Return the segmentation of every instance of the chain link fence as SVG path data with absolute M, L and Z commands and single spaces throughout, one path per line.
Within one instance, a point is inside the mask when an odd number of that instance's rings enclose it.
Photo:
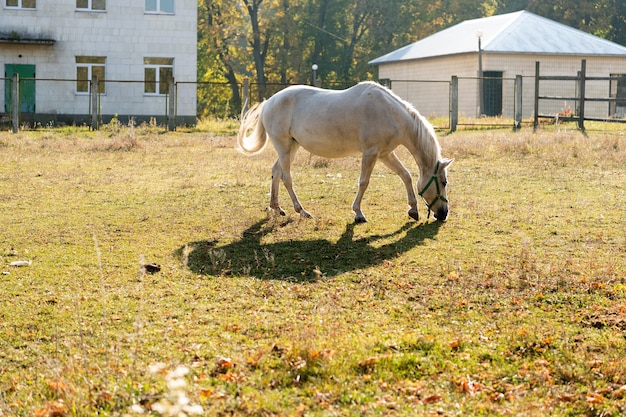
M 439 129 L 453 131 L 459 128 L 507 127 L 518 128 L 528 124 L 536 128 L 539 123 L 556 123 L 563 120 L 578 120 L 580 129 L 584 129 L 584 120 L 597 120 L 626 123 L 626 71 L 613 73 L 605 77 L 587 77 L 584 59 L 578 72 L 571 74 L 543 75 L 538 62 L 534 71 L 523 70 L 515 78 L 496 71 L 485 71 L 483 77 L 453 77 L 449 80 L 407 80 L 383 79 L 379 81 L 411 103 Z M 0 114 L 0 125 L 14 129 L 64 125 L 86 125 L 96 129 L 99 123 L 108 123 L 114 118 L 123 123 L 153 123 L 167 126 L 171 129 L 181 125 L 192 125 L 202 118 L 238 118 L 244 107 L 270 97 L 291 84 L 275 83 L 260 84 L 248 81 L 234 84 L 213 82 L 177 82 L 171 79 L 168 87 L 160 87 L 166 94 L 146 94 L 145 81 L 117 80 L 91 81 L 92 87 L 77 92 L 78 81 L 73 79 L 2 78 L 0 99 L 4 101 Z M 348 88 L 357 82 L 321 84 L 321 87 L 339 90 Z M 135 97 L 122 100 L 118 97 Z M 19 87 L 16 92 L 15 86 L 16 80 Z M 91 91 L 99 92 L 94 96 Z

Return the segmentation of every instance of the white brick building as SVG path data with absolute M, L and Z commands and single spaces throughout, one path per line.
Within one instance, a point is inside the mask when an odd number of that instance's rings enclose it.
M 20 109 L 24 121 L 73 123 L 87 120 L 89 113 L 89 81 L 94 74 L 105 81 L 99 85 L 99 111 L 105 123 L 116 114 L 123 122 L 132 117 L 139 121 L 153 117 L 164 118 L 167 113 L 167 82 L 172 76 L 178 84 L 177 123 L 195 123 L 196 114 L 197 0 L 2 0 L 0 11 L 0 61 L 5 79 L 0 84 L 0 113 L 11 112 L 10 79 L 15 72 L 20 73 Z
M 483 114 L 488 116 L 513 115 L 514 101 L 514 81 L 517 74 L 525 78 L 523 85 L 523 117 L 533 116 L 535 63 L 541 62 L 540 75 L 545 76 L 576 76 L 581 67 L 581 61 L 586 59 L 587 77 L 626 77 L 626 47 L 525 11 L 465 21 L 368 62 L 378 66 L 379 78 L 390 80 L 392 89 L 403 98 L 411 102 L 424 114 L 430 116 L 443 116 L 449 113 L 448 84 L 434 84 L 428 82 L 450 80 L 453 75 L 459 77 L 459 114 L 471 117 Z M 588 83 L 586 97 L 617 99 L 613 103 L 599 101 L 587 103 L 585 114 L 589 117 L 624 117 L 626 110 L 626 83 L 622 81 L 599 80 Z M 542 89 L 542 94 L 549 96 L 578 97 L 577 83 L 571 82 L 545 82 L 547 90 Z M 542 101 L 540 105 L 540 114 L 555 114 L 577 104 L 572 101 Z M 480 76 L 485 78 L 481 85 Z

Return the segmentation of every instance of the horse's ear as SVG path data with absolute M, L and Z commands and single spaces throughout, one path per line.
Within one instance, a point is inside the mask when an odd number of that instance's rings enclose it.
M 442 170 L 446 168 L 454 162 L 454 161 L 453 157 L 452 159 L 444 158 L 440 163 L 440 170 Z

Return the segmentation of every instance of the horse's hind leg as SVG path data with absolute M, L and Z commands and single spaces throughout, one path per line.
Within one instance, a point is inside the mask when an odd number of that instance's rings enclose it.
M 276 166 L 280 169 L 283 183 L 292 200 L 295 211 L 300 214 L 300 218 L 312 218 L 311 214 L 306 211 L 302 206 L 293 188 L 293 182 L 290 170 L 291 164 L 295 158 L 295 155 L 299 147 L 292 139 L 288 149 L 282 148 L 275 143 L 275 147 L 279 155 L 278 159 L 273 170 L 273 175 L 277 171 Z M 274 200 L 276 207 L 280 208 L 278 205 L 277 175 L 272 181 L 271 199 Z
M 279 205 L 278 196 L 279 187 L 282 176 L 282 171 L 279 160 L 277 159 L 272 168 L 272 179 L 270 189 L 270 208 L 278 214 L 285 216 L 286 213 L 284 211 Z
M 355 213 L 355 223 L 364 223 L 368 221 L 361 211 L 361 202 L 364 194 L 368 186 L 373 169 L 377 159 L 376 155 L 364 155 L 362 156 L 361 167 L 361 171 L 359 179 L 359 186 L 357 194 L 353 203 L 352 208 Z
M 410 173 L 408 170 L 397 157 L 395 153 L 391 152 L 388 156 L 380 157 L 384 164 L 400 177 L 406 187 L 408 202 L 410 208 L 408 213 L 411 218 L 418 220 L 419 218 L 417 206 L 417 200 L 413 186 L 412 178 Z

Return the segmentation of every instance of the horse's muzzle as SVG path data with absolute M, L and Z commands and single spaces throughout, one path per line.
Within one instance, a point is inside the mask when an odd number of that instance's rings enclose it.
M 433 214 L 436 220 L 441 221 L 445 221 L 448 215 L 448 211 L 447 207 L 439 207 L 435 213 Z

